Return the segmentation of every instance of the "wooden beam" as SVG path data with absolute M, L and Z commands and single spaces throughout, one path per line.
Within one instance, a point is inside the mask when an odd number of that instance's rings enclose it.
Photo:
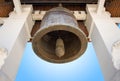
M 30 3 L 34 4 L 47 3 L 97 3 L 98 0 L 72 0 L 66 1 L 68 0 L 50 0 L 52 1 L 48 0 L 21 0 L 21 3 Z
M 0 0 L 0 4 L 1 3 L 5 2 L 5 0 Z
M 114 0 L 112 1 L 108 4 L 106 6 L 106 10 L 110 12 L 112 17 L 120 17 L 120 0 Z
M 13 4 L 11 2 L 7 3 L 6 2 L 4 3 L 0 3 L 0 17 L 8 17 L 10 12 L 13 11 Z

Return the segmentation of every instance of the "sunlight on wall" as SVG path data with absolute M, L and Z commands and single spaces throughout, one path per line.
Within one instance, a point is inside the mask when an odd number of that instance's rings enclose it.
M 56 64 L 47 62 L 41 59 L 35 55 L 32 49 L 31 43 L 28 43 L 26 47 L 25 51 L 20 67 L 15 81 L 104 81 L 103 78 L 100 68 L 98 64 L 98 61 L 95 54 L 93 47 L 91 43 L 88 44 L 88 47 L 85 53 L 86 54 L 84 54 L 78 59 L 72 62 L 61 64 Z

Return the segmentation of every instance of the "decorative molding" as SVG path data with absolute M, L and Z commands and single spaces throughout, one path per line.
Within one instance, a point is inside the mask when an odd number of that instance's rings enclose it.
M 118 41 L 114 43 L 112 47 L 112 59 L 114 66 L 117 70 L 120 70 L 120 41 Z
M 6 58 L 8 54 L 8 52 L 6 48 L 0 48 L 0 70 L 3 65 Z

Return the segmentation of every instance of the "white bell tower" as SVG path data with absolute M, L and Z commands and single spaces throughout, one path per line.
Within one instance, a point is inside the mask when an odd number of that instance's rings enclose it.
M 87 14 L 87 19 L 85 20 L 85 24 L 89 33 L 89 38 L 92 42 L 97 55 L 98 60 L 102 70 L 102 72 L 104 76 L 105 81 L 120 81 L 120 38 L 120 30 L 117 25 L 116 23 L 120 23 L 120 19 L 119 17 L 113 18 L 111 17 L 109 12 L 105 11 L 104 4 L 105 0 L 98 0 L 98 4 L 87 4 L 86 8 Z M 27 42 L 31 37 L 30 33 L 34 24 L 34 22 L 32 18 L 32 12 L 33 10 L 32 5 L 21 5 L 21 4 L 20 0 L 13 0 L 14 4 L 15 7 L 13 12 L 11 12 L 8 18 L 1 18 L 0 21 L 0 45 L 0 81 L 14 81 L 19 67 L 23 52 Z

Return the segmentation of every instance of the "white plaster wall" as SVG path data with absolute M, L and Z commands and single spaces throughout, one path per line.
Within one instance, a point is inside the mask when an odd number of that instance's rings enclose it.
M 1 73 L 6 75 L 11 81 L 14 81 L 15 78 L 19 67 L 20 63 L 24 50 L 25 46 L 27 42 L 30 38 L 30 33 L 34 24 L 34 21 L 32 21 L 32 16 L 31 18 L 32 10 L 32 6 L 30 5 L 24 5 L 23 8 L 23 12 L 21 14 L 17 14 L 14 12 L 11 13 L 9 18 L 5 21 L 3 26 L 1 27 L 0 28 L 0 39 L 1 37 L 0 43 L 0 47 L 7 48 L 8 52 L 8 56 L 6 60 L 5 59 L 5 64 L 3 66 L 1 70 Z
M 115 23 L 110 16 L 111 15 L 107 12 L 103 10 L 101 14 L 98 15 L 96 12 L 97 5 L 93 5 L 94 4 L 90 5 L 87 5 L 87 14 L 88 12 L 87 18 L 88 18 L 85 23 L 87 27 L 88 31 L 91 31 L 90 39 L 91 37 L 91 39 L 95 50 L 100 64 L 102 70 L 103 76 L 104 74 L 105 81 L 111 81 L 114 77 L 118 71 L 114 66 L 112 60 L 112 54 L 111 56 L 112 51 L 112 47 L 114 43 L 115 42 L 119 40 L 120 40 L 120 31 L 118 27 Z M 92 26 L 91 25 L 92 23 Z M 91 29 L 92 28 L 92 31 Z

